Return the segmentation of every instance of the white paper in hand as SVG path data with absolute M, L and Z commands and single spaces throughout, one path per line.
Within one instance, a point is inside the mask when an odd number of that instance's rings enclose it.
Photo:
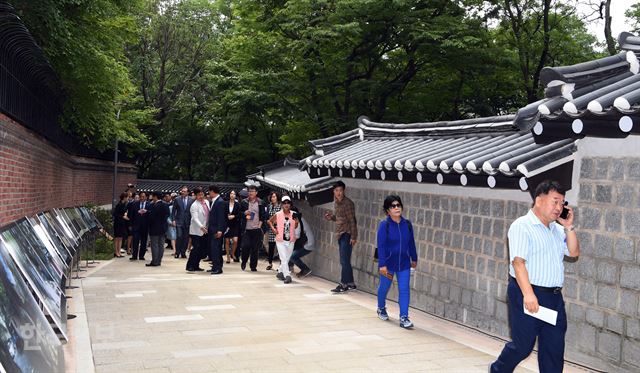
M 537 318 L 550 324 L 555 326 L 557 318 L 557 311 L 541 306 L 539 306 L 538 312 L 534 313 L 528 311 L 523 304 L 524 313 L 533 317 Z

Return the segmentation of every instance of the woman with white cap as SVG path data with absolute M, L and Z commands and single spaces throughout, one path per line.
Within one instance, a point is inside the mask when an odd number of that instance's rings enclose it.
M 291 210 L 292 203 L 290 196 L 283 196 L 281 200 L 281 210 L 274 215 L 268 220 L 268 224 L 272 231 L 276 236 L 276 245 L 281 262 L 278 269 L 277 278 L 284 281 L 287 284 L 292 282 L 291 275 L 288 263 L 291 256 L 296 238 L 295 231 L 297 224 L 297 218 L 294 217 L 295 212 Z

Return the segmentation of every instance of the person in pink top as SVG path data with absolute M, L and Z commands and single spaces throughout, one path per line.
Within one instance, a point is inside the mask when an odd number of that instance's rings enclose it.
M 268 224 L 272 231 L 275 235 L 276 245 L 281 262 L 276 278 L 282 280 L 287 284 L 292 282 L 290 271 L 288 263 L 293 251 L 294 244 L 296 239 L 295 232 L 297 225 L 297 218 L 295 218 L 295 212 L 291 210 L 291 198 L 288 196 L 283 196 L 281 202 L 281 210 L 274 215 L 268 220 Z

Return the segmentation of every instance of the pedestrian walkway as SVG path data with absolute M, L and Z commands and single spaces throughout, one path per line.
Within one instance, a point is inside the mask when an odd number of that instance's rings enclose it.
M 416 326 L 415 330 L 403 330 L 398 325 L 396 304 L 389 304 L 390 321 L 382 322 L 375 314 L 376 301 L 373 295 L 357 291 L 347 294 L 334 295 L 329 291 L 335 284 L 311 276 L 286 285 L 276 279 L 274 271 L 242 272 L 238 263 L 224 264 L 224 275 L 212 276 L 203 272 L 189 274 L 184 271 L 185 261 L 168 256 L 160 267 L 146 268 L 142 262 L 117 259 L 102 263 L 87 273 L 79 289 L 73 289 L 70 312 L 78 316 L 72 323 L 74 342 L 66 346 L 67 372 L 152 372 L 324 372 L 328 371 L 353 372 L 382 371 L 405 372 L 487 372 L 488 365 L 500 351 L 503 342 L 411 309 L 411 318 Z M 534 355 L 518 368 L 517 373 L 537 370 Z

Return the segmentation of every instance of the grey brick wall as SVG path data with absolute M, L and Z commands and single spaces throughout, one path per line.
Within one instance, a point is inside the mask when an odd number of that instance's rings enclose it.
M 507 231 L 512 221 L 527 212 L 530 204 L 499 199 L 499 191 L 487 191 L 488 199 L 467 198 L 381 190 L 347 188 L 347 195 L 355 202 L 360 237 L 353 253 L 354 276 L 360 290 L 376 293 L 378 281 L 377 264 L 373 259 L 377 224 L 383 217 L 381 204 L 384 197 L 391 193 L 401 195 L 405 208 L 405 216 L 412 220 L 418 249 L 419 262 L 416 274 L 412 279 L 411 306 L 429 313 L 508 338 L 509 334 L 506 288 L 508 277 L 508 254 Z M 640 371 L 640 323 L 639 319 L 640 277 L 638 246 L 640 239 L 640 159 L 584 158 L 580 172 L 580 200 L 575 211 L 582 251 L 580 259 L 574 263 L 565 263 L 566 278 L 563 293 L 565 298 L 569 323 L 565 357 L 603 370 L 635 372 Z M 313 226 L 318 242 L 316 252 L 311 257 L 313 273 L 336 282 L 340 277 L 337 237 L 333 233 L 333 224 L 322 220 L 323 207 L 312 208 L 303 206 L 305 216 Z M 392 288 L 388 298 L 397 300 L 397 291 Z

